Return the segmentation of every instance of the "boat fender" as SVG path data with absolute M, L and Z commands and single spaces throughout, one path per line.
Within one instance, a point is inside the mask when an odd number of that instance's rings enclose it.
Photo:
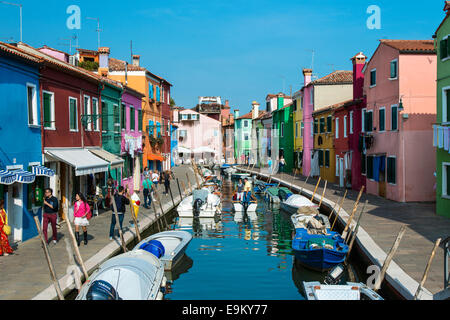
M 145 243 L 141 245 L 139 249 L 141 249 L 153 254 L 154 255 L 158 258 L 161 258 L 165 253 L 165 249 L 163 245 L 160 241 L 156 240 L 152 240 L 150 241 Z
M 167 283 L 167 278 L 164 276 L 162 280 L 161 287 L 166 287 Z
M 163 300 L 163 293 L 160 291 L 159 291 L 156 297 L 156 300 Z
M 114 288 L 111 284 L 103 280 L 95 280 L 91 285 L 86 295 L 86 299 L 89 300 L 122 300 Z
M 197 217 L 198 217 L 200 213 L 200 209 L 203 204 L 203 201 L 200 199 L 196 199 L 194 203 L 193 208 L 194 216 Z

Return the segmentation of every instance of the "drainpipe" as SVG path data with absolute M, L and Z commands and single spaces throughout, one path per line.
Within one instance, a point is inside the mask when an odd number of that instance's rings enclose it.
M 83 150 L 84 148 L 84 132 L 83 121 L 81 121 L 81 146 Z M 84 101 L 82 93 L 82 89 L 80 89 L 80 111 L 82 111 L 84 110 Z M 80 116 L 80 120 L 82 120 L 84 115 L 80 112 L 81 118 Z

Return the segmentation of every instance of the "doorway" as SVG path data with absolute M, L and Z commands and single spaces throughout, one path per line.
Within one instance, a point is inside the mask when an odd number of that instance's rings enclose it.
M 12 185 L 8 186 L 7 209 L 8 219 L 8 223 L 11 227 L 11 234 L 8 238 L 14 242 L 22 241 L 23 215 L 23 185 L 19 183 L 15 183 Z

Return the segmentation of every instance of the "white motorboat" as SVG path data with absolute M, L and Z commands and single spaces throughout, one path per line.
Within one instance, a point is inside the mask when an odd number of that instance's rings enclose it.
M 301 207 L 310 207 L 317 208 L 318 206 L 311 201 L 305 197 L 297 194 L 290 195 L 287 199 L 282 201 L 280 205 L 281 209 L 291 214 L 296 214 Z
M 250 202 L 246 210 L 245 211 L 244 205 L 240 202 L 233 202 L 233 207 L 235 212 L 244 212 L 246 211 L 247 213 L 252 212 L 256 212 L 257 206 L 257 202 L 252 202 L 254 201 Z
M 358 283 L 348 282 L 344 285 L 332 285 L 322 284 L 319 282 L 316 281 L 312 282 L 303 282 L 303 286 L 306 296 L 306 300 L 385 300 L 374 291 L 362 283 Z
M 99 266 L 99 267 L 89 278 L 80 290 L 76 300 L 163 300 L 163 291 L 167 280 L 164 275 L 164 264 L 156 255 L 140 249 L 122 254 L 108 260 Z
M 197 216 L 201 218 L 208 217 L 214 217 L 221 209 L 221 201 L 220 197 L 214 194 L 213 195 L 208 188 L 204 188 L 200 190 L 194 190 L 193 195 L 187 197 L 178 205 L 177 210 L 179 217 L 192 217 Z
M 145 250 L 146 246 L 151 245 L 151 240 L 157 240 L 163 245 L 164 249 L 164 255 L 160 259 L 164 262 L 165 270 L 171 270 L 181 259 L 183 257 L 188 245 L 192 239 L 192 235 L 188 232 L 184 231 L 168 231 L 155 234 L 143 240 L 134 247 L 133 252 L 140 249 Z

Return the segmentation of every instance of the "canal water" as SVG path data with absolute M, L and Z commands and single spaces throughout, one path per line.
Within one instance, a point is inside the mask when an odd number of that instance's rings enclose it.
M 233 212 L 231 199 L 235 184 L 230 180 L 224 180 L 222 191 L 222 212 L 214 218 L 207 219 L 181 218 L 174 217 L 175 228 L 193 233 L 193 238 L 186 251 L 186 255 L 173 271 L 165 274 L 171 284 L 165 295 L 165 299 L 174 300 L 238 300 L 242 299 L 253 300 L 303 300 L 302 281 L 318 281 L 323 282 L 326 274 L 311 271 L 299 265 L 295 261 L 291 245 L 294 230 L 288 214 L 270 206 L 259 196 L 257 214 L 244 215 Z

